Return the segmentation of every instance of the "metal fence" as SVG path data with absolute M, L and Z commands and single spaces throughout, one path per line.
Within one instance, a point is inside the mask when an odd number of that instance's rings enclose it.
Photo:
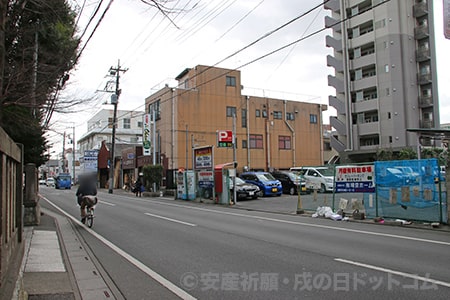
M 358 209 L 364 210 L 366 218 L 373 218 L 378 217 L 418 221 L 447 223 L 448 215 L 445 173 L 441 172 L 437 159 L 423 159 L 418 160 L 377 161 L 372 164 L 357 164 L 344 166 L 345 172 L 340 170 L 343 166 L 334 166 L 335 182 L 335 190 L 332 197 L 332 207 L 335 211 L 339 209 L 350 210 Z M 343 182 L 339 177 L 341 173 L 345 173 Z

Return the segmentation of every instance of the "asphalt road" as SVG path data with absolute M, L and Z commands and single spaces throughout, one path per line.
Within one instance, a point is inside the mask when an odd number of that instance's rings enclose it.
M 132 194 L 124 195 L 100 192 L 93 231 L 83 226 L 78 227 L 99 262 L 126 299 L 176 299 L 180 298 L 217 299 L 347 299 L 375 298 L 400 299 L 447 299 L 450 292 L 450 233 L 401 227 L 393 227 L 347 222 L 335 222 L 330 220 L 243 210 L 216 205 L 201 204 L 164 198 L 136 198 Z M 78 217 L 79 213 L 75 198 L 75 190 L 58 190 L 42 187 L 39 192 L 47 199 L 40 202 L 43 206 Z M 282 201 L 283 197 L 272 197 L 273 201 Z

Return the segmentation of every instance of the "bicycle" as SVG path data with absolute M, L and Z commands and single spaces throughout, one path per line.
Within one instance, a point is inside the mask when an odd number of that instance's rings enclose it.
M 95 206 L 93 206 L 87 205 L 86 208 L 87 212 L 86 219 L 86 225 L 90 228 L 92 228 L 94 221 L 94 210 Z
M 86 212 L 85 219 L 84 218 L 86 225 L 90 228 L 92 228 L 94 221 L 95 214 L 94 216 L 95 205 L 97 204 L 97 197 L 93 196 L 84 196 L 83 198 L 82 209 L 85 208 L 86 208 Z

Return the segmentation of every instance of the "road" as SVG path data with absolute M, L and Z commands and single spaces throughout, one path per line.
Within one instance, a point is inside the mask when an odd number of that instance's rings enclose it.
M 364 298 L 413 299 L 447 299 L 450 291 L 450 234 L 445 232 L 399 227 L 380 226 L 350 222 L 335 222 L 330 220 L 243 210 L 216 205 L 195 203 L 164 198 L 137 198 L 130 194 L 110 194 L 100 191 L 94 227 L 90 230 L 80 224 L 77 228 L 106 272 L 126 299 L 297 299 L 303 298 L 322 299 L 358 299 Z M 78 218 L 79 212 L 75 198 L 75 190 L 57 190 L 41 186 L 40 193 L 44 198 L 40 205 Z M 279 202 L 283 197 L 271 198 Z

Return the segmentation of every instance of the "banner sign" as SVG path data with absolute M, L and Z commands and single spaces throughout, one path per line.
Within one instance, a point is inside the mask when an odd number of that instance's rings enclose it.
M 198 181 L 199 187 L 204 188 L 212 188 L 214 184 L 214 180 L 213 171 L 201 171 L 199 172 L 198 173 Z
M 374 165 L 356 165 L 354 166 L 336 166 L 336 175 L 335 182 L 336 192 L 354 192 L 358 193 L 363 192 L 375 192 L 374 177 Z
M 212 150 L 212 146 L 206 146 L 208 147 L 199 148 L 195 148 L 194 151 L 194 161 L 195 163 L 194 168 L 197 169 L 212 169 L 212 155 L 213 151 Z
M 150 156 L 151 154 L 151 139 L 150 130 L 151 122 L 151 118 L 150 114 L 144 114 L 143 119 L 143 155 L 146 156 Z

